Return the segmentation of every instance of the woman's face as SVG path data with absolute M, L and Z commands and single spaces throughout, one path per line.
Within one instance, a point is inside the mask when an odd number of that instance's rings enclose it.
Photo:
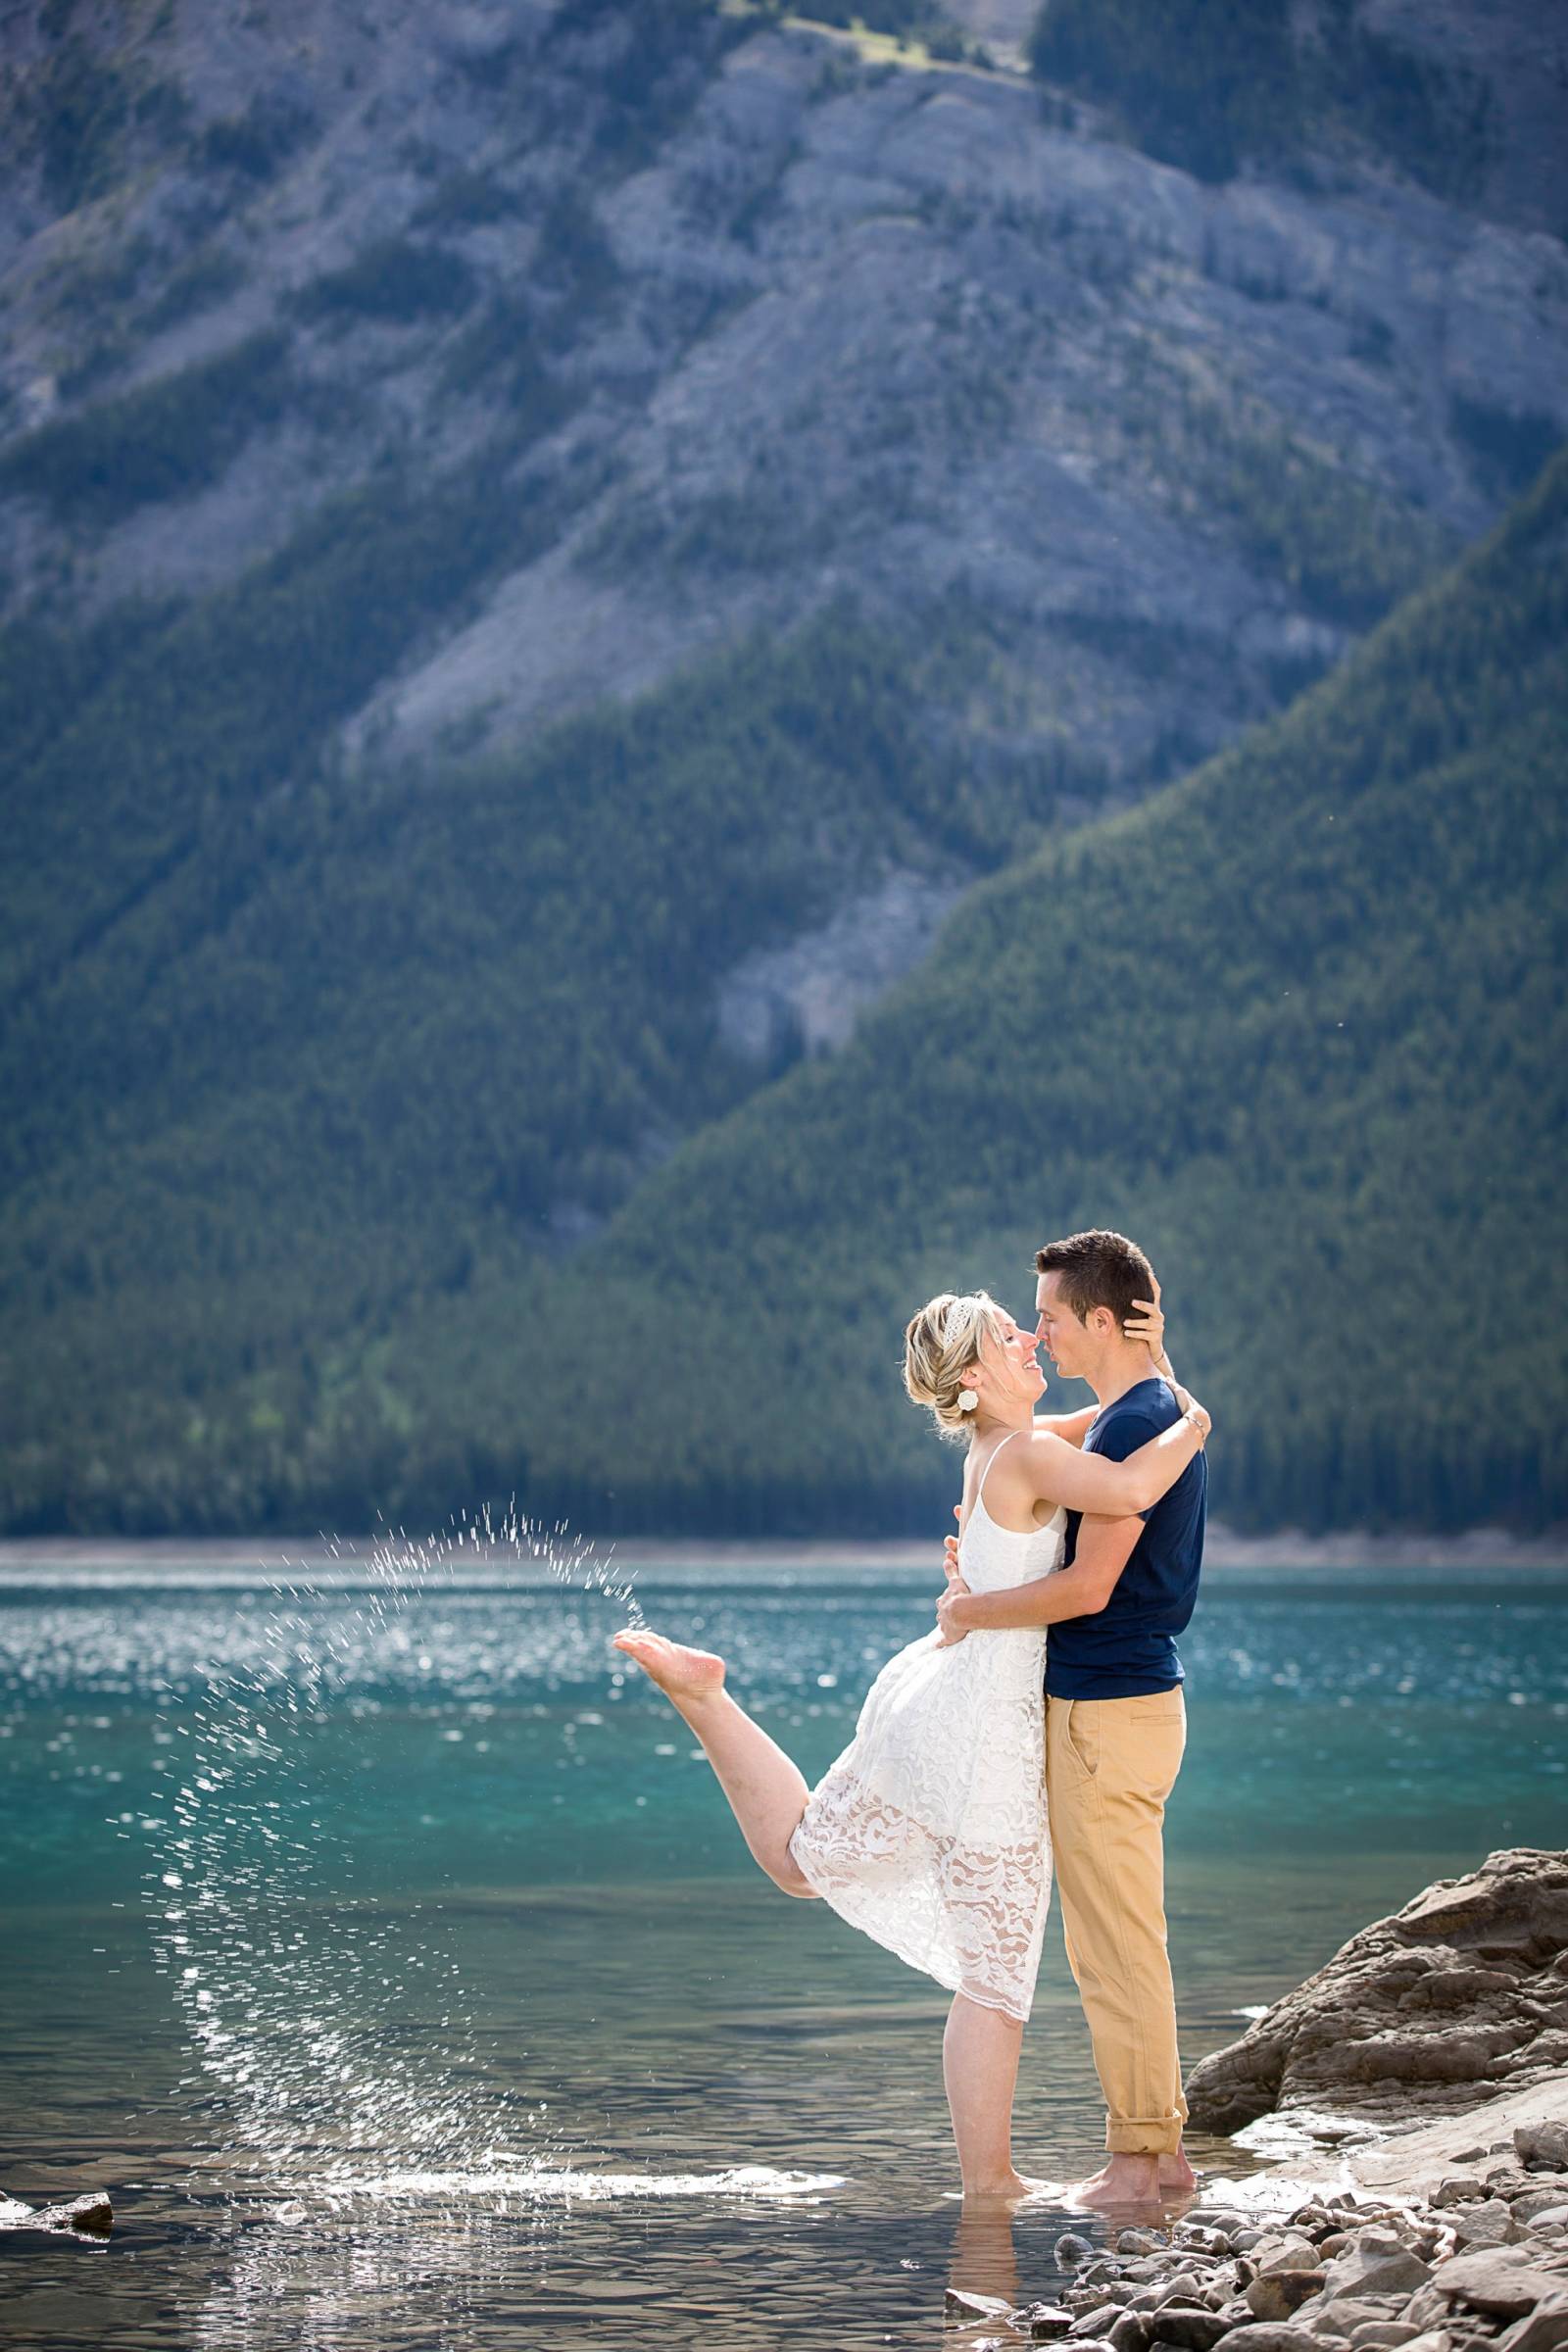
M 982 1337 L 979 1353 L 979 1392 L 982 1404 L 1000 1413 L 1025 1405 L 1031 1406 L 1045 1389 L 1046 1381 L 1038 1360 L 1036 1332 L 1019 1326 L 1005 1310 L 1001 1310 L 997 1335 L 987 1331 Z

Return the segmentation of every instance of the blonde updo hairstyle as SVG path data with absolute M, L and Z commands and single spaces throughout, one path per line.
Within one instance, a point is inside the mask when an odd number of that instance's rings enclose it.
M 965 1295 L 946 1293 L 935 1297 L 911 1318 L 906 1330 L 905 1384 L 911 1400 L 930 1409 L 940 1436 L 963 1441 L 973 1428 L 975 1415 L 960 1408 L 962 1375 L 978 1363 L 982 1339 L 987 1335 L 1001 1343 L 1004 1310 L 984 1291 Z

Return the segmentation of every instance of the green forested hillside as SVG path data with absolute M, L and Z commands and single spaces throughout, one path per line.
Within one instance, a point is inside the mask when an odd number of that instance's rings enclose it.
M 1166 1276 L 1177 1354 L 1216 1410 L 1215 1505 L 1232 1518 L 1321 1523 L 1539 1521 L 1568 1510 L 1562 1382 L 1564 1138 L 1568 1092 L 1564 781 L 1568 781 L 1568 457 L 1560 457 L 1493 540 L 1400 613 L 1286 716 L 1138 812 L 1047 849 L 967 899 L 933 958 L 835 1062 L 802 1068 L 669 1161 L 580 1261 L 546 1285 L 480 1287 L 470 1306 L 420 1323 L 421 1391 L 439 1419 L 489 1433 L 495 1461 L 525 1464 L 532 1492 L 600 1524 L 907 1525 L 932 1508 L 952 1477 L 898 1390 L 901 1322 L 932 1288 L 981 1279 L 1023 1303 L 1034 1244 L 1090 1220 L 1124 1225 L 1147 1243 Z
M 596 1526 L 865 1528 L 916 1524 L 952 1477 L 897 1388 L 899 1335 L 909 1308 L 939 1284 L 979 1280 L 1023 1299 L 1035 1243 L 1087 1220 L 1122 1223 L 1148 1242 L 1167 1279 L 1180 1355 L 1220 1416 L 1215 1499 L 1233 1518 L 1532 1523 L 1568 1505 L 1561 1421 L 1564 778 L 1568 773 L 1568 456 L 1488 542 L 1277 721 L 1141 809 L 1023 855 L 961 901 L 936 953 L 835 1058 L 774 1073 L 737 1064 L 715 1035 L 712 972 L 814 919 L 828 840 L 843 875 L 1017 852 L 1061 780 L 1038 762 L 957 781 L 921 691 L 985 677 L 985 644 L 971 618 L 950 616 L 917 657 L 842 616 L 779 651 L 735 656 L 638 710 L 574 723 L 518 762 L 270 797 L 247 824 L 218 822 L 95 943 L 89 913 L 62 976 L 32 966 L 9 1029 L 4 1513 L 12 1526 L 362 1524 L 500 1492 Z
M 790 1040 L 760 1063 L 729 1049 L 715 1022 L 714 976 L 824 918 L 844 889 L 898 869 L 959 876 L 996 865 L 1048 821 L 1064 779 L 1057 756 L 1018 753 L 956 789 L 934 710 L 986 687 L 986 632 L 958 606 L 930 614 L 917 647 L 835 612 L 784 645 L 722 657 L 635 708 L 573 720 L 524 753 L 362 780 L 315 764 L 289 789 L 257 790 L 309 748 L 322 699 L 375 639 L 377 601 L 362 584 L 355 631 L 321 646 L 309 692 L 287 693 L 283 671 L 363 549 L 322 534 L 318 601 L 266 576 L 201 617 L 103 648 L 101 668 L 79 643 L 12 649 L 54 658 L 58 697 L 73 716 L 16 775 L 9 1014 L 0 1029 L 4 1139 L 4 1514 L 15 1523 L 236 1524 L 332 1510 L 363 1521 L 394 1484 L 410 1420 L 401 1372 L 380 1374 L 398 1320 L 426 1293 L 465 1296 L 479 1256 L 525 1259 L 599 1221 L 680 1138 L 777 1073 Z M 387 529 L 407 612 L 422 503 Z M 125 746 L 115 825 L 100 835 L 90 812 L 120 737 Z M 145 706 L 162 686 L 169 713 L 160 729 Z M 278 662 L 263 662 L 275 605 Z

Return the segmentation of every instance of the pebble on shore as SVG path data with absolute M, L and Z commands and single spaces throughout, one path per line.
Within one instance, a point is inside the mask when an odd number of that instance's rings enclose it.
M 1363 1931 L 1307 1983 L 1273 2005 L 1241 2040 L 1197 2067 L 1187 2088 L 1199 2128 L 1231 2132 L 1280 2108 L 1337 2148 L 1351 2134 L 1375 2143 L 1336 2161 L 1333 2188 L 1297 2180 L 1298 2202 L 1277 2174 L 1267 2213 L 1243 2208 L 1256 2187 L 1231 2183 L 1234 2206 L 1205 2197 L 1169 2229 L 1122 2229 L 1108 2253 L 1070 2233 L 1057 2241 L 1059 2307 L 1029 2306 L 1008 2316 L 1014 2337 L 1062 2338 L 1072 2352 L 1568 2352 L 1568 1853 L 1516 1849 L 1493 1854 L 1478 1872 L 1432 1886 L 1397 1914 Z
M 1432 2197 L 1382 2198 L 1364 2191 L 1319 2192 L 1265 2220 L 1220 2204 L 1200 2201 L 1168 2230 L 1123 2229 L 1110 2250 L 1077 2262 L 1055 2305 L 1004 2310 L 988 2297 L 985 2317 L 1036 2341 L 1060 2340 L 1069 2352 L 1212 2352 L 1222 2341 L 1226 2352 L 1568 2352 L 1568 2130 L 1531 2125 L 1479 2175 L 1449 2180 Z

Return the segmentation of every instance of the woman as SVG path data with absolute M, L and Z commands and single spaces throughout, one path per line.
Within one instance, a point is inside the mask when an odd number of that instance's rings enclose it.
M 974 2008 L 1000 2009 L 1021 2028 L 1029 2013 L 1049 1899 L 1051 1869 L 1044 1783 L 1042 1684 L 1044 1630 L 978 1633 L 950 1645 L 934 1631 L 897 1653 L 872 1683 L 851 1743 L 812 1792 L 788 1757 L 724 1690 L 724 1661 L 645 1631 L 623 1631 L 614 1641 L 666 1694 L 703 1745 L 759 1866 L 790 1895 L 826 1898 L 844 1917 L 956 1993 L 944 2045 L 945 2075 L 965 2193 L 1016 2193 L 1026 2186 L 976 2123 L 965 2026 Z M 1045 1385 L 1034 1337 L 984 1293 L 934 1298 L 907 1325 L 904 1380 L 911 1399 L 929 1408 L 942 1435 L 968 1440 L 958 1548 L 962 1574 L 973 1591 L 1016 1586 L 1061 1566 L 1067 1509 L 1119 1517 L 1149 1509 L 1177 1480 L 1204 1442 L 1209 1417 L 1179 1389 L 1183 1417 L 1121 1463 L 1080 1449 L 1094 1411 L 1036 1420 L 1033 1407 Z M 1163 1324 L 1156 1303 L 1126 1331 L 1160 1355 Z

